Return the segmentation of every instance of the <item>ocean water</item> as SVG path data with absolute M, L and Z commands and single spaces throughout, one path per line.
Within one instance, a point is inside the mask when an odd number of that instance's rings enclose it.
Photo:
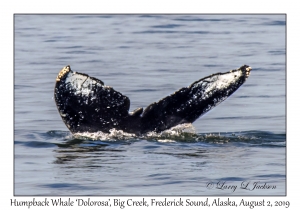
M 14 19 L 14 195 L 172 195 L 189 196 L 224 195 L 228 196 L 247 195 L 286 195 L 286 15 L 150 15 L 146 14 L 132 15 L 27 15 L 15 14 Z M 63 122 L 58 112 L 53 98 L 55 78 L 62 67 L 69 64 L 74 71 L 81 72 L 100 79 L 106 84 L 130 98 L 131 102 L 130 110 L 148 105 L 201 78 L 217 72 L 225 72 L 246 64 L 252 67 L 251 75 L 243 86 L 225 101 L 184 129 L 173 129 L 162 133 L 145 136 L 135 136 L 116 131 L 109 135 L 98 134 L 72 135 Z

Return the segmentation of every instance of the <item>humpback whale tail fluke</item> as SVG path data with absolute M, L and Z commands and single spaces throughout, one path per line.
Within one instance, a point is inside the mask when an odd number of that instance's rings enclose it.
M 180 124 L 193 122 L 198 118 L 226 99 L 242 85 L 250 75 L 251 67 L 244 65 L 237 69 L 224 73 L 217 73 L 206 77 L 194 82 L 190 86 L 182 88 L 157 102 L 151 104 L 143 110 L 143 108 L 138 108 L 132 112 L 129 112 L 130 104 L 130 99 L 111 87 L 107 86 L 100 80 L 82 73 L 72 71 L 69 65 L 62 68 L 56 79 L 54 94 L 55 101 L 59 112 L 65 124 L 72 133 L 81 132 L 95 132 L 100 131 L 108 133 L 110 129 L 122 130 L 128 133 L 141 134 L 146 133 L 151 131 L 160 132 Z

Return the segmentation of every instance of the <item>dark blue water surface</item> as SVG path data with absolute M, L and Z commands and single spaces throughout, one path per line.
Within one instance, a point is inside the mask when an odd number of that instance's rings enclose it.
M 286 82 L 286 24 L 285 15 L 15 15 L 15 66 L 14 75 L 15 111 L 14 189 L 15 195 L 286 195 L 286 120 L 285 116 Z M 144 107 L 203 77 L 219 72 L 225 72 L 247 63 L 253 69 L 249 78 L 243 86 L 227 100 L 199 119 L 185 131 L 179 134 L 172 131 L 160 134 L 136 137 L 119 133 L 108 135 L 92 134 L 83 136 L 71 134 L 61 119 L 56 107 L 53 97 L 55 78 L 62 67 L 69 64 L 73 70 L 98 78 L 130 98 L 132 111 L 138 107 Z M 250 188 L 255 182 L 265 186 L 260 189 L 248 190 L 239 188 L 234 191 L 227 189 L 217 189 L 221 182 L 225 186 L 249 183 Z

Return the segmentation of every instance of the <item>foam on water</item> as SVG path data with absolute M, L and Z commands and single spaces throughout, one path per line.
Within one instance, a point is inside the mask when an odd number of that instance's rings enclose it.
M 85 138 L 93 140 L 106 140 L 104 141 L 110 140 L 114 140 L 112 141 L 119 140 L 123 140 L 132 139 L 136 138 L 136 135 L 134 134 L 124 132 L 121 130 L 117 130 L 113 128 L 113 129 L 110 130 L 110 133 L 105 133 L 100 131 L 91 133 L 89 132 L 75 133 L 74 136 L 76 138 Z
M 135 138 L 144 139 L 158 139 L 161 141 L 163 140 L 160 138 L 171 138 L 166 140 L 173 141 L 174 137 L 175 139 L 179 137 L 184 136 L 183 134 L 188 134 L 195 135 L 195 130 L 194 126 L 190 123 L 184 123 L 186 124 L 181 124 L 173 127 L 169 129 L 158 133 L 153 131 L 139 136 L 136 135 L 131 133 L 127 133 L 121 130 L 114 129 L 114 128 L 110 130 L 110 133 L 105 133 L 100 131 L 91 133 L 89 132 L 74 133 L 76 134 L 72 135 L 76 138 L 81 138 L 95 140 L 106 140 L 104 141 L 110 140 L 114 141 L 116 140 L 120 140 L 137 139 Z

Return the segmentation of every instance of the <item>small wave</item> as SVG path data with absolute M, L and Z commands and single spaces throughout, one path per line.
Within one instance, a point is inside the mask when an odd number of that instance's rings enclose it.
M 220 144 L 233 143 L 242 145 L 255 146 L 280 147 L 286 147 L 286 134 L 276 134 L 271 132 L 263 131 L 247 131 L 235 132 L 197 133 L 193 125 L 191 124 L 181 124 L 164 131 L 160 132 L 149 132 L 145 134 L 141 135 L 136 135 L 131 133 L 127 133 L 121 130 L 111 129 L 109 133 L 105 133 L 100 131 L 92 133 L 86 132 L 72 134 L 69 132 L 49 131 L 48 134 L 52 138 L 58 139 L 62 139 L 67 142 L 71 144 L 80 142 L 85 141 L 96 141 L 109 143 L 110 142 L 120 142 L 118 143 L 130 142 L 140 140 L 155 141 L 164 143 L 179 142 L 192 143 L 201 142 L 211 144 Z
M 186 124 L 181 124 L 173 127 L 164 131 L 158 133 L 153 131 L 146 134 L 142 136 L 143 139 L 150 140 L 156 140 L 161 142 L 165 142 L 184 141 L 195 141 L 197 138 L 197 136 L 195 128 L 191 123 L 184 123 Z

